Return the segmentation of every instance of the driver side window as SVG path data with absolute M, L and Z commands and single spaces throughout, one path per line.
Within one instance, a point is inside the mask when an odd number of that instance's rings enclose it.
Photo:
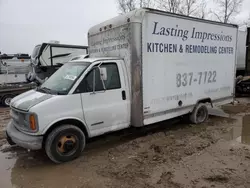
M 105 90 L 110 90 L 117 89 L 121 88 L 120 78 L 118 68 L 116 63 L 105 63 L 100 66 L 100 68 L 105 68 L 107 73 L 106 80 L 102 80 L 101 75 L 100 69 L 97 66 L 92 69 L 86 76 L 79 85 L 76 91 L 76 93 L 86 93 L 95 91 L 96 92 Z

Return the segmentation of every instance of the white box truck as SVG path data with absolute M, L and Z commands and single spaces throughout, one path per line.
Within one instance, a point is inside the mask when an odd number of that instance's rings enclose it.
M 208 105 L 212 106 L 225 104 L 233 101 L 236 60 L 237 26 L 198 19 L 155 10 L 142 8 L 114 18 L 91 28 L 88 33 L 89 53 L 89 58 L 72 61 L 64 65 L 38 88 L 20 95 L 11 101 L 11 120 L 7 127 L 7 137 L 10 144 L 15 144 L 32 150 L 44 149 L 51 160 L 57 163 L 65 162 L 74 159 L 80 155 L 84 148 L 87 139 L 109 132 L 127 128 L 131 126 L 140 127 L 172 118 L 185 115 L 190 115 L 190 120 L 194 123 L 203 123 L 208 117 Z

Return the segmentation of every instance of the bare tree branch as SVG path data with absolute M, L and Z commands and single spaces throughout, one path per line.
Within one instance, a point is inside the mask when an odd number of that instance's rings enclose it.
M 222 22 L 226 23 L 230 22 L 230 21 L 233 17 L 239 13 L 242 5 L 243 0 L 215 0 L 215 1 L 219 8 L 217 11 L 213 11 L 213 13 L 217 18 L 219 20 Z
M 180 6 L 181 6 L 181 10 L 180 12 L 185 15 L 190 16 L 196 14 L 198 9 L 198 1 L 196 0 L 183 0 Z
M 156 6 L 155 5 L 156 1 L 154 0 L 139 0 L 139 7 L 148 7 L 152 8 Z
M 224 21 L 221 19 L 221 16 L 214 12 L 213 13 L 221 23 L 222 22 Z
M 181 0 L 159 0 L 159 7 L 160 9 L 174 13 L 180 13 L 181 11 Z
M 126 13 L 131 11 L 135 9 L 136 8 L 141 7 L 139 8 L 144 7 L 148 7 L 153 8 L 155 5 L 155 0 L 117 0 L 119 11 L 120 9 L 121 13 Z
M 199 13 L 198 17 L 204 19 L 206 18 L 208 14 L 207 9 L 207 4 L 206 0 L 201 0 L 199 4 Z
M 207 0 L 158 0 L 158 6 L 160 9 L 174 13 L 177 13 L 189 16 L 194 16 L 199 17 L 204 19 L 208 14 L 207 7 Z
M 131 11 L 135 9 L 136 7 L 136 0 L 118 0 L 118 6 L 119 10 L 123 13 L 126 13 Z

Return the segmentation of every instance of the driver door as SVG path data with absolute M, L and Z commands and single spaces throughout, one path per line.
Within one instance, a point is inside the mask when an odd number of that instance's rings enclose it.
M 91 132 L 91 136 L 96 136 L 104 133 L 121 129 L 128 127 L 130 119 L 129 116 L 129 101 L 128 90 L 125 84 L 125 77 L 123 73 L 122 66 L 119 62 L 103 62 L 100 66 L 96 65 L 84 78 L 79 86 L 78 91 L 82 90 L 81 95 L 81 99 L 85 120 Z

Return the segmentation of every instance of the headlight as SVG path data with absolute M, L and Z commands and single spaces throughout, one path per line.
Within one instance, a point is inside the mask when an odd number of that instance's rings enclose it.
M 38 130 L 38 126 L 37 117 L 35 114 L 31 113 L 28 113 L 25 115 L 25 119 L 24 123 L 27 130 L 28 131 L 36 132 Z
M 11 109 L 10 114 L 11 117 L 14 123 L 16 128 L 17 128 L 24 131 L 33 133 L 37 132 L 39 128 L 38 123 L 38 118 L 36 114 L 32 112 L 26 112 L 18 111 L 14 109 Z

